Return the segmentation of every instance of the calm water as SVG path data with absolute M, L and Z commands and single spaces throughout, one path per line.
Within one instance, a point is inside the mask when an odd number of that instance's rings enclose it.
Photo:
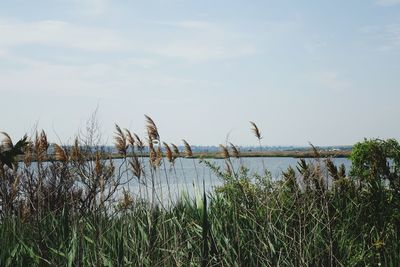
M 131 182 L 125 185 L 123 189 L 128 190 L 135 196 L 139 195 L 145 198 L 151 198 L 152 192 L 152 181 L 154 182 L 154 186 L 158 200 L 164 202 L 169 199 L 177 199 L 183 192 L 187 192 L 189 196 L 193 197 L 197 192 L 201 194 L 203 191 L 203 183 L 204 188 L 207 192 L 211 191 L 214 187 L 222 184 L 222 180 L 203 162 L 198 159 L 193 159 L 177 158 L 173 167 L 167 160 L 155 173 L 151 174 L 148 161 L 148 158 L 143 158 L 142 163 L 146 174 L 141 177 L 141 184 L 136 177 L 132 179 L 133 175 L 130 171 L 126 172 L 126 165 L 122 159 L 114 159 L 114 165 L 116 168 L 116 178 L 120 174 L 123 180 L 127 177 L 131 177 Z M 287 170 L 288 166 L 296 167 L 299 159 L 295 158 L 283 157 L 249 158 L 231 159 L 236 173 L 242 165 L 249 169 L 249 174 L 260 174 L 264 173 L 263 162 L 265 167 L 272 174 L 272 179 L 276 180 L 280 178 L 282 171 Z M 343 158 L 332 159 L 336 166 L 344 164 L 347 170 L 350 170 L 351 163 L 349 159 Z M 209 162 L 219 167 L 221 171 L 225 171 L 225 160 L 221 159 L 205 159 Z M 308 161 L 315 161 L 315 159 L 305 159 Z M 122 187 L 118 194 L 122 193 Z
M 214 187 L 222 184 L 221 179 L 217 177 L 215 173 L 203 162 L 198 159 L 187 159 L 183 158 L 176 160 L 174 168 L 165 160 L 165 168 L 162 166 L 153 176 L 156 190 L 159 198 L 165 199 L 171 197 L 174 199 L 180 195 L 183 191 L 187 191 L 190 195 L 194 195 L 196 191 L 203 192 L 203 182 L 207 191 L 209 191 Z M 266 169 L 270 171 L 273 179 L 279 179 L 282 172 L 290 166 L 295 168 L 299 159 L 295 158 L 279 157 L 275 157 L 259 158 L 251 158 L 231 159 L 236 172 L 242 165 L 248 168 L 251 174 L 255 173 L 259 174 L 263 174 L 263 161 Z M 140 194 L 145 196 L 151 192 L 150 188 L 145 189 L 143 185 L 140 186 L 136 178 L 129 184 L 125 188 L 130 190 L 134 194 Z M 349 159 L 343 158 L 332 159 L 336 165 L 344 164 L 349 171 L 351 163 Z M 225 160 L 221 159 L 208 159 L 206 160 L 220 167 L 223 172 L 225 168 Z M 151 185 L 150 178 L 151 177 L 146 159 L 145 158 L 146 174 L 141 180 L 147 179 L 149 185 Z M 115 166 L 119 166 L 122 160 L 116 160 Z M 315 159 L 307 159 L 307 161 L 312 161 Z

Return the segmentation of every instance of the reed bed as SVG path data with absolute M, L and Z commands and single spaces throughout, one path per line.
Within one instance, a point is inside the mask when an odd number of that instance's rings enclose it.
M 344 166 L 335 166 L 330 158 L 318 158 L 318 148 L 313 147 L 316 159 L 311 161 L 300 159 L 298 164 L 283 172 L 279 180 L 273 180 L 265 165 L 263 174 L 253 174 L 242 164 L 232 164 L 235 160 L 241 162 L 239 149 L 233 144 L 221 145 L 221 156 L 226 160 L 224 169 L 206 160 L 200 160 L 222 180 L 223 184 L 206 193 L 197 173 L 194 178 L 183 175 L 184 182 L 190 181 L 196 189 L 192 197 L 185 188 L 180 192 L 172 192 L 169 181 L 180 167 L 181 157 L 193 157 L 190 144 L 184 140 L 184 151 L 179 151 L 177 146 L 163 141 L 153 120 L 146 115 L 146 139 L 116 125 L 115 130 L 115 147 L 124 157 L 119 166 L 101 149 L 91 121 L 86 133 L 77 137 L 72 145 L 49 144 L 44 130 L 32 138 L 25 136 L 16 143 L 4 132 L 0 152 L 0 266 L 380 266 L 400 266 L 400 170 L 400 150 L 397 141 L 365 141 L 358 144 L 352 156 L 353 166 L 348 176 Z M 251 122 L 252 130 L 261 147 L 261 132 L 255 123 Z M 133 194 L 128 187 L 133 183 L 139 183 L 139 191 Z M 142 156 L 145 149 L 149 150 L 149 157 Z M 392 160 L 391 166 L 387 165 L 388 155 Z M 162 178 L 166 183 L 166 187 L 160 187 Z M 18 162 L 17 157 L 22 157 L 24 162 Z

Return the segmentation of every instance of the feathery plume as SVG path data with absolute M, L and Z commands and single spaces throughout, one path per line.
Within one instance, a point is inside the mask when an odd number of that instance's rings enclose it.
M 11 150 L 13 147 L 12 139 L 10 137 L 6 132 L 0 132 L 3 136 L 4 134 L 4 139 L 3 139 L 1 144 L 4 151 Z
M 166 156 L 167 158 L 170 163 L 174 163 L 174 158 L 171 150 L 168 144 L 164 142 L 163 143 L 163 144 L 165 148 Z
M 81 152 L 80 150 L 78 138 L 75 138 L 74 144 L 72 148 L 71 154 L 71 158 L 73 161 L 77 161 L 81 159 Z
M 135 140 L 133 136 L 129 130 L 127 129 L 125 129 L 127 140 L 127 141 L 129 144 L 129 146 L 130 144 L 133 148 L 135 144 Z
M 240 157 L 240 153 L 236 146 L 234 144 L 230 143 L 231 148 L 232 150 L 232 154 L 235 158 L 239 158 Z
M 68 161 L 68 157 L 66 152 L 62 147 L 57 144 L 53 144 L 54 148 L 55 158 L 57 161 L 61 161 L 65 162 Z
M 127 143 L 125 134 L 123 132 L 120 127 L 116 124 L 115 123 L 116 131 L 115 133 L 116 135 L 114 139 L 115 139 L 115 146 L 119 153 L 125 155 L 126 155 L 127 151 Z
M 45 159 L 49 145 L 47 139 L 46 133 L 45 133 L 43 129 L 40 134 L 36 134 L 35 145 L 36 154 L 37 158 L 38 161 L 42 161 Z
M 145 116 L 147 125 L 146 126 L 148 135 L 151 140 L 160 140 L 159 135 L 157 127 L 153 120 L 148 116 L 147 115 L 143 115 Z
M 225 145 L 220 144 L 221 154 L 221 156 L 225 159 L 229 158 L 230 157 L 228 149 L 224 146 Z
M 254 134 L 259 140 L 263 138 L 262 137 L 258 127 L 257 126 L 254 122 L 250 121 L 250 122 L 252 126 L 252 130 Z
M 28 141 L 26 146 L 25 148 L 24 159 L 24 163 L 26 166 L 30 166 L 31 163 L 33 158 L 33 145 L 32 141 Z
M 135 154 L 134 158 L 133 156 L 129 162 L 133 170 L 133 174 L 139 179 L 140 179 L 142 171 L 141 173 L 141 165 L 139 160 L 137 156 Z
M 173 156 L 178 157 L 180 156 L 180 152 L 178 148 L 175 144 L 171 143 L 171 145 L 173 149 L 175 155 Z
M 101 157 L 100 152 L 98 152 L 96 153 L 95 164 L 95 173 L 97 177 L 100 177 L 103 171 L 103 166 L 101 162 Z
M 139 151 L 143 151 L 145 146 L 144 143 L 137 134 L 134 133 L 134 136 L 136 141 L 136 145 Z
M 191 147 L 187 141 L 183 139 L 182 141 L 183 141 L 185 149 L 185 156 L 188 157 L 193 157 L 193 153 Z
M 314 156 L 314 157 L 318 159 L 322 157 L 321 156 L 317 148 L 310 142 L 309 143 L 309 144 L 312 148 Z

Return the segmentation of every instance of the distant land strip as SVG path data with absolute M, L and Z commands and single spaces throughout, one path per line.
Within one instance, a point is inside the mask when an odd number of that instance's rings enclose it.
M 348 158 L 351 154 L 351 150 L 319 150 L 317 154 L 312 150 L 292 150 L 288 151 L 278 150 L 277 151 L 271 150 L 265 151 L 246 151 L 240 152 L 240 158 L 259 157 L 278 157 L 301 158 L 329 158 L 327 157 L 336 158 Z M 179 157 L 182 158 L 207 159 L 222 159 L 224 158 L 220 152 L 194 152 L 192 157 L 186 157 L 183 152 Z M 100 155 L 102 159 L 119 159 L 124 158 L 124 155 L 116 153 L 104 152 Z M 149 157 L 149 153 L 145 152 L 141 154 L 137 153 L 136 154 L 130 153 L 125 156 L 128 158 L 132 157 L 135 155 L 139 157 Z M 55 161 L 55 156 L 51 153 L 49 153 L 45 161 Z M 86 153 L 85 158 L 87 160 L 95 160 L 95 155 L 90 156 Z M 21 155 L 17 157 L 20 162 L 24 161 L 24 157 L 25 156 Z M 30 161 L 36 161 L 34 157 Z M 232 159 L 234 157 L 231 155 Z

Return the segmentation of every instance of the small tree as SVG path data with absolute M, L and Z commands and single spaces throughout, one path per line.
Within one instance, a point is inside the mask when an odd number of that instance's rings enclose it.
M 399 192 L 400 186 L 400 144 L 394 139 L 383 140 L 377 139 L 365 139 L 364 141 L 356 144 L 353 148 L 351 156 L 352 166 L 350 174 L 353 177 L 359 179 L 362 183 L 366 183 L 373 186 L 384 186 L 388 181 L 391 188 Z

